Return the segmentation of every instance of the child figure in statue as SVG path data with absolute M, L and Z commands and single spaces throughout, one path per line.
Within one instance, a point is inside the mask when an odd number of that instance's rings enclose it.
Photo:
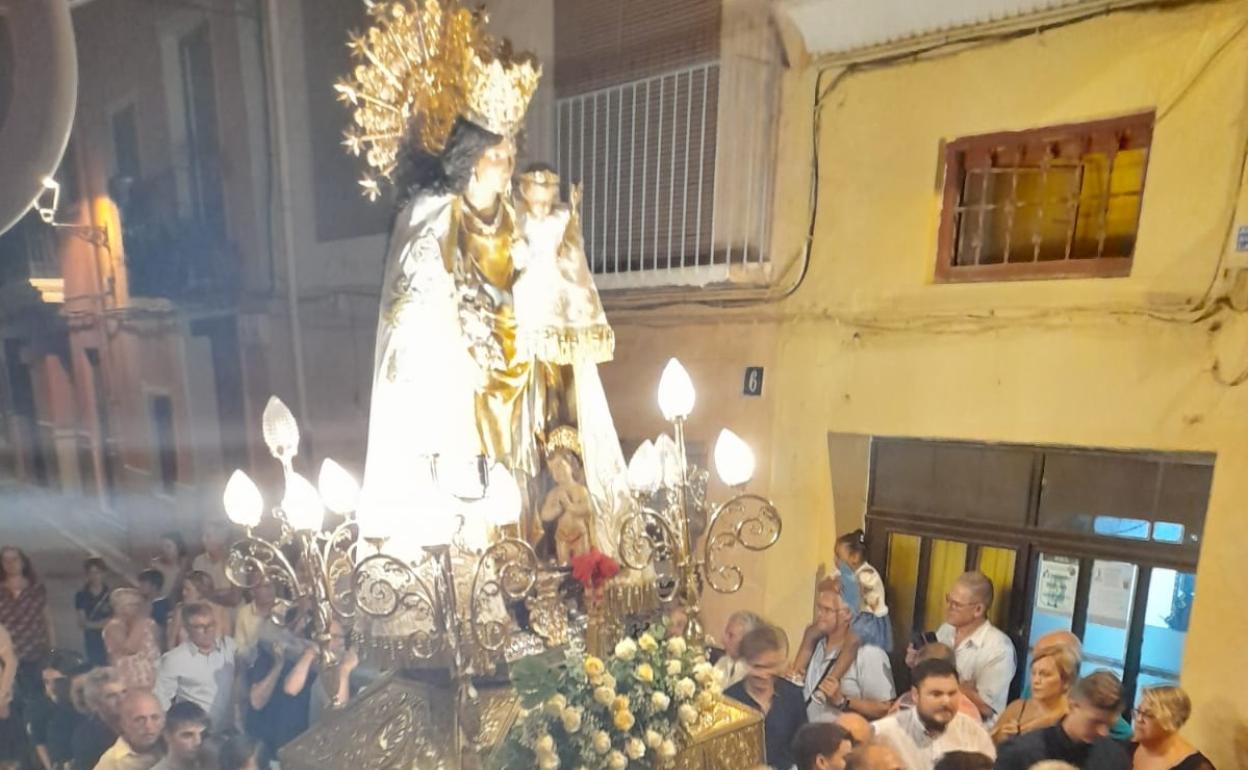
M 572 188 L 570 205 L 559 202 L 560 177 L 549 165 L 533 163 L 520 175 L 518 215 L 523 242 L 516 254 L 516 267 L 519 272 L 513 290 L 517 324 L 517 346 L 519 353 L 550 364 L 600 363 L 612 359 L 614 343 L 613 332 L 608 324 L 586 260 L 579 221 L 579 185 Z
M 555 523 L 554 539 L 556 560 L 561 565 L 570 565 L 573 558 L 588 553 L 592 547 L 590 525 L 592 512 L 589 494 L 582 482 L 578 479 L 580 463 L 570 449 L 559 448 L 548 454 L 547 467 L 556 485 L 546 495 L 541 508 L 541 520 L 547 524 Z

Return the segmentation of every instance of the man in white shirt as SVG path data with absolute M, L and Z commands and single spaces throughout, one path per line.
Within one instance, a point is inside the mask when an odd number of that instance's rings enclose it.
M 242 668 L 236 665 L 237 645 L 232 637 L 218 638 L 215 614 L 209 604 L 195 603 L 182 607 L 183 622 L 187 630 L 188 640 L 165 654 L 161 660 L 154 692 L 165 709 L 173 702 L 189 701 L 197 704 L 207 712 L 215 728 L 223 730 L 235 725 L 238 708 L 237 695 L 242 689 L 237 682 Z
M 959 680 L 956 668 L 946 660 L 930 659 L 917 665 L 912 674 L 915 706 L 875 722 L 874 726 L 876 738 L 890 746 L 899 754 L 907 770 L 932 770 L 938 760 L 948 752 L 957 751 L 978 752 L 995 759 L 995 747 L 986 729 L 974 719 L 958 711 Z
M 803 692 L 807 702 L 808 717 L 812 721 L 835 721 L 842 712 L 851 711 L 872 719 L 885 715 L 895 695 L 890 662 L 885 651 L 872 645 L 860 645 L 853 661 L 838 683 L 827 676 L 848 642 L 852 613 L 839 592 L 830 587 L 817 594 L 815 626 L 822 636 L 816 644 L 806 669 Z
M 993 626 L 986 616 L 993 602 L 994 589 L 991 581 L 980 572 L 972 571 L 960 575 L 946 594 L 945 622 L 936 632 L 938 641 L 954 649 L 957 669 L 963 693 L 977 708 L 985 724 L 991 726 L 1008 703 L 1009 690 L 1016 671 L 1016 655 L 1013 643 L 1007 635 Z
M 106 751 L 95 766 L 95 770 L 150 770 L 161 760 L 161 752 L 159 743 L 164 723 L 164 712 L 157 700 L 151 693 L 144 691 L 134 691 L 127 694 L 121 705 L 121 734 L 111 748 Z
M 724 653 L 716 662 L 714 667 L 722 674 L 721 685 L 726 688 L 744 679 L 748 673 L 748 665 L 740 657 L 739 647 L 741 639 L 748 633 L 764 623 L 761 617 L 751 611 L 739 610 L 731 615 L 726 624 L 722 640 Z

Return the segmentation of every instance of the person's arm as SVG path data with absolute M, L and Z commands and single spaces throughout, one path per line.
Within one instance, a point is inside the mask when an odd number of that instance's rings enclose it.
M 102 634 L 104 644 L 110 663 L 121 657 L 132 653 L 128 648 L 128 641 L 121 621 L 106 623 Z
M 337 671 L 338 681 L 337 690 L 332 702 L 333 708 L 340 708 L 346 704 L 350 697 L 350 677 L 353 671 L 358 667 L 359 659 L 357 652 L 353 648 L 347 650 Z
M 164 655 L 160 660 L 158 668 L 156 682 L 152 691 L 161 705 L 162 711 L 167 711 L 177 691 L 178 685 L 178 679 L 175 669 L 175 660 L 176 650 Z
M 249 693 L 249 700 L 251 708 L 255 711 L 263 710 L 269 703 L 276 688 L 277 682 L 281 675 L 283 667 L 283 653 L 280 647 L 275 644 L 273 655 L 272 666 L 265 676 L 255 683 L 251 685 Z
M 0 708 L 7 713 L 8 707 L 14 693 L 14 687 L 18 666 L 18 660 L 11 636 L 4 626 L 0 624 Z
M 54 649 L 57 645 L 56 628 L 52 618 L 50 609 L 45 603 L 43 611 L 43 618 L 46 628 L 46 633 L 49 647 Z
M 891 710 L 896 694 L 892 677 L 891 666 L 887 653 L 877 647 L 863 647 L 857 653 L 853 677 L 845 679 L 847 692 L 844 703 L 844 707 L 873 721 L 887 715 Z
M 53 770 L 53 764 L 48 750 L 46 744 L 41 743 L 35 745 L 35 753 L 40 765 L 43 770 Z
M 1000 744 L 1018 734 L 1020 717 L 1025 701 L 1019 698 L 1006 706 L 991 731 L 990 736 L 995 744 Z
M 1014 650 L 1007 640 L 1002 642 L 1002 648 L 986 662 L 980 666 L 973 683 L 969 681 L 961 683 L 963 692 L 979 711 L 983 719 L 987 720 L 1004 710 L 1008 702 L 1009 688 L 1015 672 Z
M 177 648 L 184 640 L 184 631 L 182 623 L 182 604 L 178 604 L 171 611 L 166 634 L 166 642 L 169 649 Z
M 821 633 L 813 622 L 804 629 L 802 640 L 798 648 L 790 673 L 799 676 L 804 676 L 809 665 Z
M 825 680 L 833 680 L 839 683 L 853 664 L 862 645 L 861 641 L 856 634 L 851 631 L 846 635 L 840 654 L 825 678 Z
M 309 646 L 304 651 L 289 673 L 284 681 L 283 690 L 288 695 L 295 696 L 302 692 L 307 682 L 310 670 L 318 655 L 316 648 Z

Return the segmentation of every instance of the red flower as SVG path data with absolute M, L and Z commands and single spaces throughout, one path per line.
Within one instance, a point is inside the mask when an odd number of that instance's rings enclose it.
M 588 590 L 596 590 L 620 572 L 620 566 L 615 560 L 595 549 L 591 549 L 588 553 L 576 556 L 572 560 L 572 575 L 577 580 Z

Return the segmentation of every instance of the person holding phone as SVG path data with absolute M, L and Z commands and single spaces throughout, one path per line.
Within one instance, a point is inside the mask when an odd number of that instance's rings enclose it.
M 992 625 L 987 616 L 993 602 L 994 590 L 991 580 L 979 571 L 970 571 L 959 576 L 945 595 L 945 623 L 935 632 L 938 640 L 954 650 L 961 691 L 977 708 L 985 725 L 991 728 L 1008 703 L 1009 689 L 1016 670 L 1016 657 L 1013 643 L 1007 635 Z M 912 645 L 907 651 L 906 665 L 914 665 L 919 649 Z

